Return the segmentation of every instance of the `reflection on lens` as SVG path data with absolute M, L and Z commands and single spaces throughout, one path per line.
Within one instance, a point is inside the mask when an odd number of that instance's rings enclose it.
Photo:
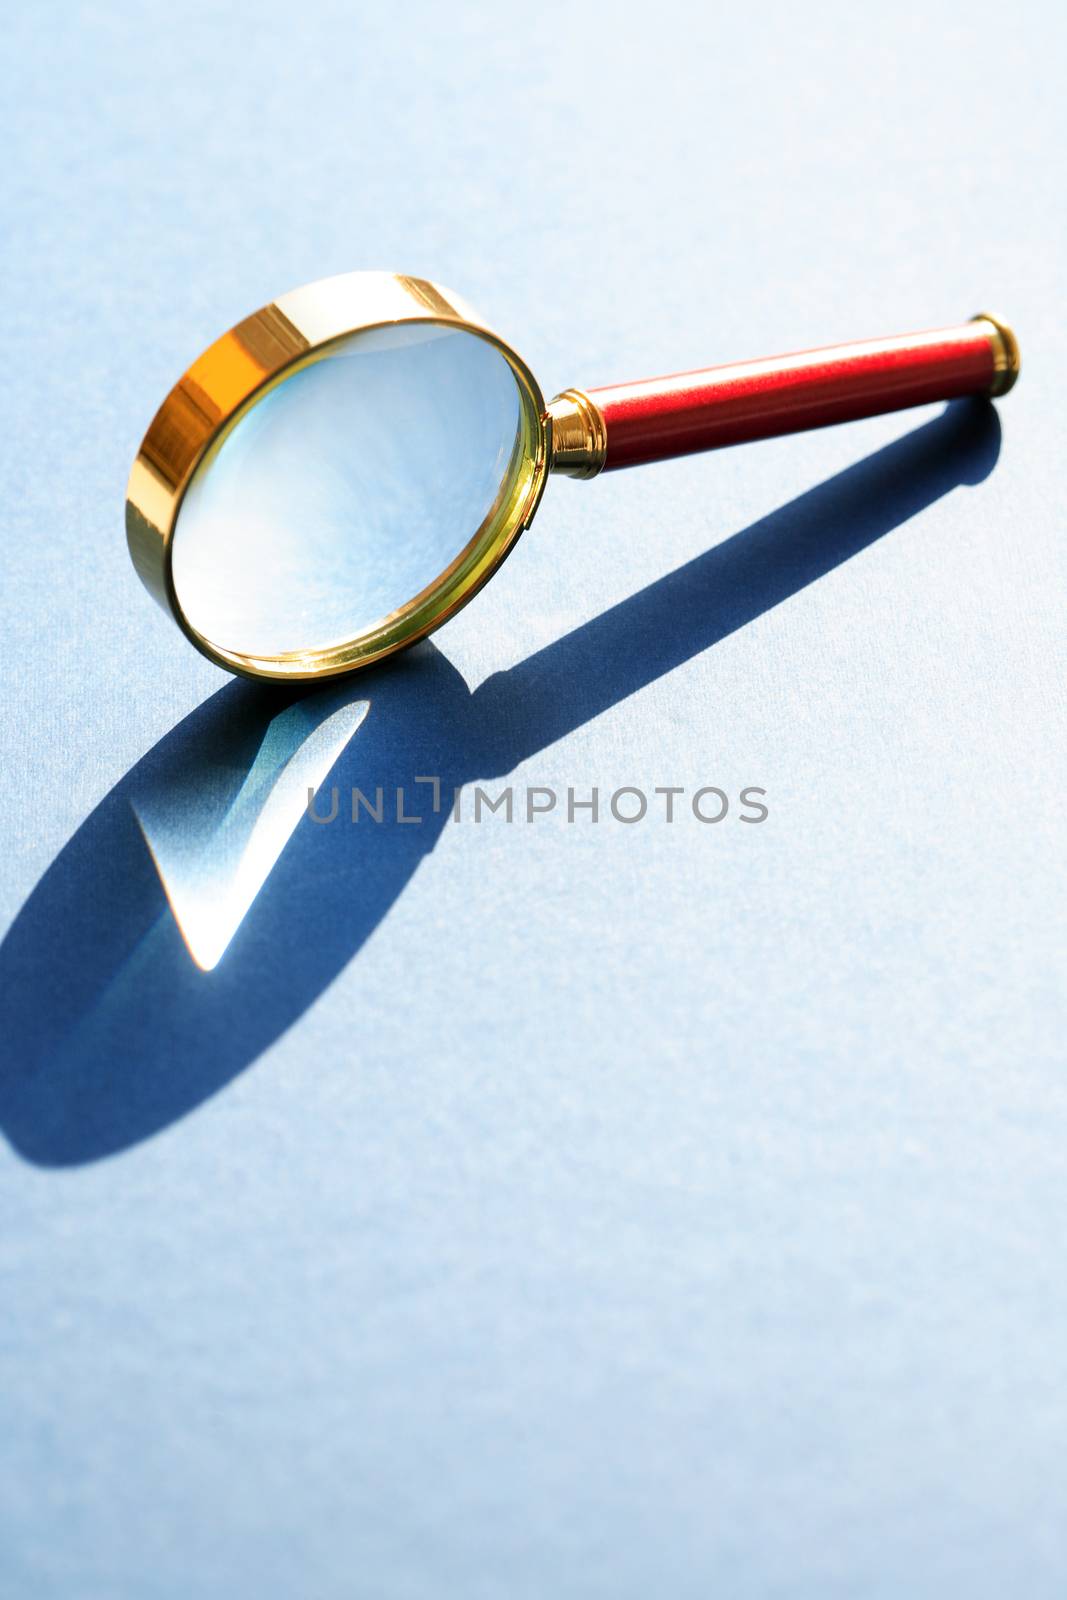
M 486 520 L 512 470 L 521 420 L 520 394 L 509 364 L 493 345 L 471 333 L 433 325 L 405 324 L 357 333 L 329 348 L 323 357 L 285 379 L 250 409 L 199 466 L 182 504 L 173 541 L 173 577 L 178 600 L 196 632 L 222 650 L 263 657 L 324 649 L 369 631 L 428 587 L 458 557 Z

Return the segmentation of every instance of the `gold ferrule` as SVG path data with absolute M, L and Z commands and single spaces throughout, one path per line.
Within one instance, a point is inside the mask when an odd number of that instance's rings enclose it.
M 547 407 L 551 435 L 550 472 L 586 479 L 596 476 L 604 467 L 607 450 L 607 433 L 604 418 L 595 402 L 581 389 L 569 388 L 556 397 Z
M 994 376 L 988 391 L 989 398 L 999 397 L 1010 391 L 1019 376 L 1021 362 L 1018 342 L 1013 330 L 1008 324 L 984 311 L 973 317 L 972 321 L 987 323 L 994 360 Z

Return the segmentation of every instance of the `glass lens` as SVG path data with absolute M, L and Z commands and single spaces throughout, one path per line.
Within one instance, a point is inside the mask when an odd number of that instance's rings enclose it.
M 470 332 L 427 324 L 403 324 L 353 334 L 264 394 L 199 465 L 180 508 L 172 549 L 174 585 L 180 605 L 195 630 L 221 650 L 260 658 L 330 648 L 372 630 L 434 583 L 472 541 L 517 472 L 522 400 L 512 368 L 494 345 Z

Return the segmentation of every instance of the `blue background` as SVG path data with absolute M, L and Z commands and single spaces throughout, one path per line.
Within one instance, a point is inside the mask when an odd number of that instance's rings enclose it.
M 1055 5 L 748 6 L 128 5 L 20 6 L 5 19 L 2 205 L 5 379 L 0 402 L 3 707 L 0 1018 L 0 1594 L 13 1597 L 361 1596 L 1062 1595 L 1067 1581 L 1067 1131 L 1060 914 L 1064 438 L 1063 11 Z M 172 928 L 128 803 L 138 771 L 253 749 L 272 703 L 201 661 L 139 589 L 121 530 L 125 475 L 149 418 L 169 386 L 210 338 L 283 289 L 358 266 L 422 274 L 459 289 L 522 351 L 549 391 L 961 319 L 988 306 L 1018 326 L 1025 375 L 1001 408 L 937 408 L 549 490 L 534 527 L 485 593 L 424 650 L 364 686 L 372 709 L 334 773 L 341 784 L 427 771 L 609 793 L 621 784 L 766 788 L 767 823 L 465 825 L 375 833 L 302 824 L 216 974 L 197 974 Z

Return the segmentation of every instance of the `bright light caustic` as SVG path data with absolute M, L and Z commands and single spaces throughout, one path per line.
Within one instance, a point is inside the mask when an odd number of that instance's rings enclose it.
M 308 791 L 319 787 L 368 712 L 370 702 L 358 699 L 331 709 L 330 698 L 313 697 L 313 704 L 297 703 L 272 718 L 252 765 L 234 790 L 234 772 L 219 768 L 206 773 L 195 761 L 144 786 L 132 805 L 179 929 L 193 960 L 205 972 L 217 966 L 305 812 Z

